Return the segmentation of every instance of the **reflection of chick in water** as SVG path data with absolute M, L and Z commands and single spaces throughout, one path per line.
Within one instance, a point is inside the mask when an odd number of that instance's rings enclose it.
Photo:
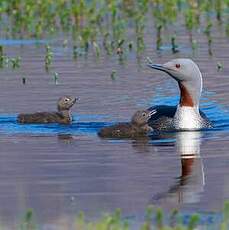
M 188 203 L 197 203 L 200 199 L 200 194 L 204 189 L 204 175 L 202 163 L 200 156 L 200 144 L 201 132 L 177 132 L 176 135 L 176 143 L 177 151 L 181 158 L 181 175 L 179 178 L 178 183 L 170 187 L 170 189 L 166 192 L 153 197 L 153 201 L 154 200 L 160 201 L 160 204 L 167 203 L 173 203 L 173 206 Z
M 70 134 L 58 134 L 58 140 L 59 140 L 64 143 L 67 144 L 71 144 L 74 140 L 73 136 Z

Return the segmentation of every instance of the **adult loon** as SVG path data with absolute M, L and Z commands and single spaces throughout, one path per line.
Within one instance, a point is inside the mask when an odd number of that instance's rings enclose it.
M 153 106 L 147 110 L 156 110 L 157 112 L 149 121 L 149 125 L 155 130 L 197 130 L 205 128 L 212 128 L 212 123 L 208 119 L 204 113 L 199 110 L 199 102 L 202 90 L 202 75 L 197 64 L 190 59 L 180 58 L 178 59 L 174 59 L 166 63 L 161 65 L 157 64 L 148 64 L 149 67 L 165 72 L 170 76 L 177 81 L 180 91 L 180 100 L 178 106 L 169 106 L 163 105 Z

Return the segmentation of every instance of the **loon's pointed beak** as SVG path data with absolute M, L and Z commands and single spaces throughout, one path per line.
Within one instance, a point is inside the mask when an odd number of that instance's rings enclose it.
M 157 64 L 149 64 L 151 63 L 147 64 L 147 66 L 149 66 L 151 68 L 162 71 L 166 73 L 176 80 L 177 81 L 181 80 L 179 78 L 175 76 L 174 72 L 175 71 L 169 68 L 165 67 L 165 65 Z
M 147 64 L 147 66 L 149 66 L 151 68 L 166 72 L 168 72 L 168 69 L 163 66 L 164 65 L 158 64 Z

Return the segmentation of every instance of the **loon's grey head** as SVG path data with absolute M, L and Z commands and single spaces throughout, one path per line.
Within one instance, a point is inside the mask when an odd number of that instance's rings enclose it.
M 181 94 L 180 101 L 180 106 L 199 107 L 199 100 L 201 95 L 202 87 L 202 75 L 197 64 L 192 61 L 191 59 L 180 58 L 178 59 L 174 59 L 166 63 L 161 65 L 157 64 L 148 64 L 148 66 L 154 69 L 160 70 L 165 72 L 173 78 L 178 82 Z

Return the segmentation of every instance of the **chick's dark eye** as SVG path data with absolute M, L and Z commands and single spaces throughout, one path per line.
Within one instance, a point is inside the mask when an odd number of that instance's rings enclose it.
M 65 102 L 68 102 L 70 100 L 67 98 L 66 97 Z
M 182 66 L 180 64 L 176 64 L 176 68 L 180 68 Z
M 146 115 L 146 113 L 143 113 L 142 116 L 145 117 Z

